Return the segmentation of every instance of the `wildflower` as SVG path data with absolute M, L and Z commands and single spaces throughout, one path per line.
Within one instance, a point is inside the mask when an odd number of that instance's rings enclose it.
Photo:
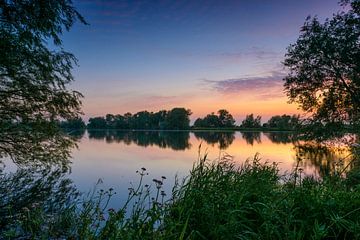
M 30 206 L 33 208 L 37 208 L 39 205 L 39 203 L 35 203 L 37 202 L 34 203 Z
M 26 212 L 27 212 L 31 211 L 26 207 L 21 208 Z

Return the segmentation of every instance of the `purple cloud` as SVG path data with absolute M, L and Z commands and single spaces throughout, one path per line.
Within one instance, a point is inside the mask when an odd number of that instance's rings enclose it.
M 283 72 L 274 71 L 267 76 L 261 77 L 249 77 L 239 78 L 220 80 L 213 80 L 203 79 L 204 83 L 210 86 L 211 89 L 219 92 L 226 95 L 234 94 L 238 94 L 251 93 L 255 96 L 264 99 L 269 99 L 282 97 L 284 96 L 283 89 L 283 79 L 285 75 Z
M 214 54 L 213 55 L 214 57 L 230 61 L 235 61 L 237 62 L 243 60 L 247 60 L 251 58 L 258 60 L 277 60 L 282 58 L 283 57 L 283 53 L 265 49 L 258 47 L 255 46 L 245 50 L 237 52 L 225 52 Z

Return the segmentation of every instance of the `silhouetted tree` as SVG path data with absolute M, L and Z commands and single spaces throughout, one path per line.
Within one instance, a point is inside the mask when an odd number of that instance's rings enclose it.
M 142 111 L 137 113 L 132 116 L 132 128 L 137 129 L 152 129 L 151 121 L 151 117 L 152 113 L 150 113 L 147 111 Z
M 89 122 L 87 126 L 89 129 L 107 129 L 108 127 L 106 119 L 103 117 L 93 117 L 95 118 L 91 118 L 90 117 Z
M 210 128 L 224 128 L 229 127 L 227 128 L 235 127 L 234 122 L 235 124 L 235 121 L 233 117 L 227 110 L 223 109 L 222 109 L 218 111 L 218 116 L 213 113 L 209 114 L 202 119 L 203 118 L 198 118 L 194 123 L 194 127 L 203 128 L 201 127 Z
M 68 120 L 77 117 L 80 112 L 80 99 L 82 95 L 76 91 L 70 90 L 66 87 L 73 79 L 71 71 L 77 59 L 70 53 L 63 51 L 61 37 L 63 31 L 69 31 L 75 21 L 85 22 L 81 15 L 77 12 L 69 0 L 53 0 L 43 1 L 33 0 L 23 1 L 7 0 L 0 2 L 0 127 L 0 157 L 5 155 L 19 161 L 21 156 L 24 158 L 34 158 L 31 153 L 36 151 L 40 154 L 36 157 L 45 156 L 52 159 L 49 149 L 53 149 L 52 153 L 59 153 L 55 150 L 56 146 L 62 149 L 66 146 L 72 146 L 71 141 L 63 135 L 58 126 L 57 120 L 62 119 Z M 62 157 L 66 157 L 69 153 L 63 152 Z M 47 48 L 52 41 L 51 49 Z M 27 157 L 25 156 L 26 152 L 31 154 Z
M 164 129 L 166 126 L 166 120 L 167 112 L 166 110 L 162 110 L 158 112 L 157 112 L 152 115 L 152 125 L 154 129 Z
M 201 127 L 214 128 L 218 128 L 220 125 L 220 120 L 218 116 L 213 113 L 211 113 L 204 117 L 203 119 L 199 118 L 194 122 L 194 127 Z
M 260 128 L 261 126 L 261 116 L 257 116 L 255 119 L 253 114 L 249 114 L 251 115 L 247 115 L 245 119 L 242 122 L 240 126 L 244 128 Z
M 283 64 L 288 68 L 289 74 L 285 79 L 285 90 L 291 102 L 299 103 L 301 108 L 310 115 L 309 122 L 317 122 L 317 129 L 321 125 L 328 125 L 337 127 L 344 123 L 356 124 L 360 122 L 360 8 L 360 0 L 341 1 L 346 6 L 346 10 L 335 14 L 331 19 L 327 19 L 324 23 L 320 23 L 318 19 L 308 17 L 295 44 L 290 45 L 287 50 L 286 58 Z
M 77 129 L 84 129 L 86 126 L 85 122 L 79 117 L 78 117 L 64 121 L 61 121 L 60 123 L 60 127 L 64 129 L 68 129 L 72 130 Z
M 299 127 L 300 123 L 300 118 L 298 115 L 294 115 L 292 116 L 284 114 L 285 115 L 279 115 L 273 116 L 269 119 L 267 123 L 262 126 L 270 128 L 275 128 L 281 130 L 293 130 Z
M 174 108 L 168 112 L 166 118 L 166 128 L 169 129 L 189 129 L 190 126 L 189 125 L 190 121 L 189 116 L 192 114 L 190 110 L 189 109 L 181 108 Z
M 231 114 L 226 110 L 224 109 L 222 109 L 218 111 L 218 114 L 220 122 L 220 127 L 234 127 L 235 121 L 235 120 Z

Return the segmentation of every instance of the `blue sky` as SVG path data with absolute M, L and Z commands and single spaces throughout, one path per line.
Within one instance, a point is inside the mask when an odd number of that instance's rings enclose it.
M 64 34 L 64 48 L 75 54 L 79 61 L 79 67 L 74 69 L 75 81 L 71 87 L 84 93 L 83 108 L 86 118 L 113 113 L 137 112 L 143 110 L 155 111 L 179 106 L 189 108 L 193 111 L 193 118 L 215 111 L 221 108 L 226 108 L 238 119 L 251 112 L 261 115 L 265 118 L 275 114 L 296 113 L 296 105 L 289 105 L 282 91 L 282 78 L 285 72 L 281 64 L 287 47 L 297 39 L 300 28 L 308 15 L 317 16 L 323 20 L 341 9 L 337 0 L 304 0 L 200 1 L 148 1 L 78 0 L 73 3 L 90 24 L 87 26 L 78 24 L 68 33 Z

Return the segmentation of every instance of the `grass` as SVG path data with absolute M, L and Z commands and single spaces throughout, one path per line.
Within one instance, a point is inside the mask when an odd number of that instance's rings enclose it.
M 276 164 L 260 163 L 258 156 L 238 167 L 229 156 L 224 156 L 218 161 L 208 161 L 205 155 L 195 164 L 188 177 L 176 183 L 170 196 L 166 197 L 162 189 L 164 178 L 154 179 L 152 187 L 142 183 L 147 176 L 146 168 L 139 171 L 139 182 L 137 186 L 129 189 L 128 200 L 121 209 L 109 209 L 107 204 L 114 193 L 112 189 L 92 194 L 87 201 L 67 206 L 59 215 L 52 216 L 38 208 L 28 211 L 19 218 L 14 227 L 6 232 L 2 232 L 4 240 L 19 237 L 42 239 L 204 239 L 360 239 L 360 173 L 354 168 L 347 178 L 338 175 L 330 176 L 321 180 L 302 176 L 301 168 L 290 176 L 280 176 Z

